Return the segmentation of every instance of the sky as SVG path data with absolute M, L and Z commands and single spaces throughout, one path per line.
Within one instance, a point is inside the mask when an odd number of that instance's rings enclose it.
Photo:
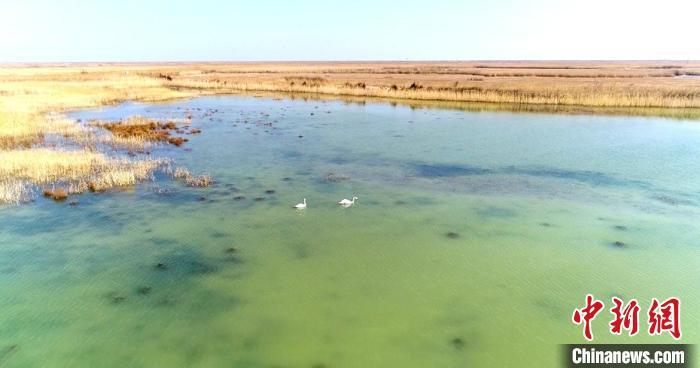
M 657 59 L 700 60 L 700 0 L 633 1 L 629 0 L 567 0 L 409 1 L 358 0 L 352 1 L 320 0 L 297 1 L 133 0 L 0 0 L 0 62 L 133 61 L 235 61 L 346 60 L 559 60 Z

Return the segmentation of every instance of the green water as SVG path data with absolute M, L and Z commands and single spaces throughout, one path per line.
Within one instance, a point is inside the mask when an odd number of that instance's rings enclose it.
M 582 306 L 586 292 L 606 302 L 606 309 L 593 324 L 595 342 L 673 342 L 668 335 L 651 337 L 646 334 L 646 312 L 650 298 L 681 297 L 683 343 L 700 343 L 700 226 L 700 123 L 649 118 L 470 112 L 369 104 L 243 97 L 213 97 L 155 105 L 134 104 L 74 113 L 74 117 L 115 119 L 134 114 L 173 119 L 193 114 L 193 126 L 204 130 L 182 148 L 159 148 L 152 155 L 169 157 L 194 173 L 211 173 L 217 183 L 205 189 L 188 188 L 160 176 L 133 189 L 80 196 L 77 207 L 42 199 L 24 206 L 0 208 L 0 367 L 558 367 L 561 343 L 583 343 L 582 329 L 570 322 L 572 310 Z M 632 338 L 612 336 L 607 327 L 612 295 L 640 300 L 642 333 Z M 358 195 L 357 205 L 341 209 L 335 202 Z M 290 208 L 305 197 L 310 205 L 302 213 Z

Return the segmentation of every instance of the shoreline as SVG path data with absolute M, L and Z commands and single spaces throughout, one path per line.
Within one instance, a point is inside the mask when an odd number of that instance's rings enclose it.
M 352 103 L 374 102 L 405 105 L 414 108 L 444 108 L 475 112 L 548 113 L 650 116 L 683 120 L 700 120 L 700 77 L 677 78 L 681 75 L 700 75 L 700 62 L 501 62 L 343 62 L 150 64 L 63 64 L 56 66 L 0 66 L 0 155 L 5 158 L 0 164 L 0 202 L 19 203 L 21 187 L 54 185 L 67 178 L 101 178 L 107 187 L 134 184 L 150 175 L 144 168 L 154 166 L 146 155 L 134 155 L 130 162 L 122 161 L 117 149 L 96 145 L 96 136 L 83 125 L 62 116 L 65 112 L 129 102 L 154 103 L 213 95 L 286 96 L 290 98 L 335 99 Z
M 236 96 L 268 98 L 282 97 L 292 99 L 310 99 L 316 101 L 337 101 L 360 104 L 370 103 L 398 105 L 414 108 L 431 108 L 457 110 L 470 112 L 519 113 L 551 114 L 646 117 L 664 118 L 675 120 L 700 120 L 700 108 L 646 107 L 611 107 L 576 105 L 565 105 L 485 102 L 465 101 L 437 100 L 365 96 L 319 93 L 311 92 L 293 92 L 258 90 L 248 90 L 220 93 L 204 94 L 189 98 L 212 96 Z M 162 101 L 153 101 L 157 103 Z M 162 100 L 166 102 L 170 100 Z

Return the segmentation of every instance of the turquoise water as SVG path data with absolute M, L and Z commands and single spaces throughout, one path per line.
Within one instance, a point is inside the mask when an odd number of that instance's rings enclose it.
M 606 302 L 606 310 L 594 323 L 595 342 L 673 342 L 667 335 L 651 337 L 645 333 L 649 298 L 681 297 L 683 343 L 700 343 L 700 244 L 700 123 L 650 118 L 471 112 L 435 109 L 413 109 L 399 105 L 243 97 L 210 97 L 155 105 L 129 104 L 71 114 L 77 118 L 118 119 L 132 114 L 172 119 L 194 114 L 192 126 L 204 130 L 181 148 L 156 148 L 153 156 L 169 157 L 195 174 L 210 173 L 216 181 L 210 188 L 189 188 L 158 174 L 155 180 L 129 189 L 80 196 L 76 207 L 41 199 L 23 206 L 0 208 L 0 367 L 157 367 L 558 367 L 561 344 L 583 342 L 582 329 L 570 321 L 573 309 L 581 307 L 587 292 Z M 608 331 L 610 296 L 641 301 L 641 333 L 633 338 L 612 336 Z M 341 209 L 335 201 L 358 195 L 357 205 Z M 307 197 L 309 208 L 300 212 L 290 208 Z

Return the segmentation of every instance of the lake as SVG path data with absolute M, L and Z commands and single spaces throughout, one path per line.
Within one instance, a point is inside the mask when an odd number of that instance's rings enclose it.
M 199 367 L 558 367 L 563 343 L 583 343 L 582 328 L 571 323 L 571 315 L 589 292 L 606 303 L 606 309 L 592 324 L 596 343 L 672 343 L 668 334 L 652 337 L 646 333 L 646 311 L 652 298 L 681 298 L 683 343 L 700 343 L 700 122 L 646 117 L 463 111 L 387 104 L 263 97 L 220 96 L 157 104 L 132 103 L 71 113 L 75 119 L 118 119 L 131 115 L 178 120 L 192 113 L 192 126 L 203 130 L 182 147 L 159 147 L 151 155 L 172 158 L 174 166 L 186 166 L 193 174 L 211 174 L 216 183 L 207 188 L 189 188 L 163 174 L 133 188 L 79 196 L 77 207 L 40 198 L 22 206 L 0 208 L 0 366 Z M 634 337 L 612 336 L 608 328 L 612 296 L 641 301 L 640 334 Z M 336 201 L 359 196 L 354 207 L 341 208 Z M 291 208 L 305 197 L 309 205 L 305 211 Z

